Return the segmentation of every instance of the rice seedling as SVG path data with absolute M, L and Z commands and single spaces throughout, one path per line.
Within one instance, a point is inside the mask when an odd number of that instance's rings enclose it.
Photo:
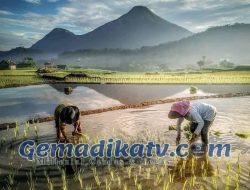
M 86 188 L 86 190 L 92 190 L 92 186 L 87 185 Z
M 154 179 L 154 186 L 158 186 L 160 184 L 161 180 L 161 176 L 157 173 L 155 178 Z
M 130 165 L 128 168 L 127 166 L 127 170 L 128 178 L 131 178 L 131 171 L 132 169 Z
M 142 185 L 141 184 L 137 184 L 136 187 L 137 190 L 142 190 Z
M 187 181 L 186 179 L 183 185 L 182 190 L 185 190 L 187 185 Z
M 67 190 L 67 183 L 66 174 L 64 169 L 61 169 L 61 174 L 62 184 L 62 188 L 63 190 Z
M 46 179 L 47 183 L 47 186 L 49 190 L 53 190 L 54 189 L 53 184 L 53 183 L 50 178 L 46 170 L 44 170 L 44 175 Z
M 134 178 L 134 183 L 136 187 L 138 181 L 138 177 L 135 173 Z
M 212 185 L 214 189 L 218 189 L 218 182 L 217 184 L 218 179 L 217 176 L 212 176 Z
M 38 139 L 38 130 L 36 125 L 32 126 L 34 127 L 35 135 L 36 135 L 36 139 Z
M 83 187 L 83 182 L 84 168 L 78 168 L 80 169 L 76 168 L 74 170 L 74 181 L 79 183 L 80 189 L 83 189 L 84 185 Z
M 235 133 L 235 135 L 241 138 L 249 138 L 250 137 L 250 133 Z
M 169 130 L 176 130 L 176 125 L 169 125 Z
M 101 185 L 101 182 L 96 170 L 96 168 L 91 169 L 93 170 L 93 173 L 95 181 L 98 187 L 99 186 Z
M 34 190 L 35 188 L 35 180 L 33 179 L 33 175 L 31 171 L 28 173 L 28 181 L 27 181 L 29 186 L 29 190 Z
M 166 181 L 165 179 L 163 186 L 163 190 L 169 190 L 170 189 L 170 185 L 169 181 Z
M 110 171 L 110 177 L 113 182 L 115 180 L 114 176 L 114 172 L 112 171 Z
M 123 190 L 128 190 L 127 184 L 125 183 L 123 187 L 124 187 Z
M 122 185 L 121 177 L 119 176 L 117 176 L 117 180 L 118 186 L 120 189 Z
M 110 182 L 106 176 L 105 183 L 106 190 L 112 189 L 111 188 L 111 180 Z
M 195 186 L 197 177 L 195 175 L 191 177 L 191 187 L 194 187 Z
M 147 168 L 146 171 L 146 179 L 148 179 L 149 181 L 151 174 L 151 168 Z
M 8 179 L 7 177 L 9 187 L 12 187 L 14 184 L 14 173 L 10 173 L 8 176 Z

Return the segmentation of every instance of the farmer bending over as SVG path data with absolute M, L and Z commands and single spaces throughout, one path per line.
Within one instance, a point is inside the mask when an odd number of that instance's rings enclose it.
M 68 104 L 61 104 L 56 107 L 54 115 L 55 121 L 55 125 L 57 132 L 57 139 L 59 140 L 63 137 L 66 142 L 68 142 L 68 140 L 66 134 L 66 124 L 75 126 L 74 127 L 74 130 L 72 134 L 73 135 L 77 134 L 81 134 L 80 114 L 78 107 Z
M 188 101 L 182 101 L 173 104 L 169 113 L 168 116 L 171 119 L 177 119 L 177 133 L 176 144 L 179 144 L 181 137 L 181 125 L 184 119 L 184 118 L 190 121 L 191 121 L 190 128 L 191 133 L 192 131 L 192 137 L 190 141 L 191 143 L 195 141 L 198 136 L 201 135 L 201 139 L 206 151 L 207 151 L 208 139 L 208 131 L 215 118 L 217 112 L 215 107 L 211 105 L 204 103 L 197 102 L 191 103 Z

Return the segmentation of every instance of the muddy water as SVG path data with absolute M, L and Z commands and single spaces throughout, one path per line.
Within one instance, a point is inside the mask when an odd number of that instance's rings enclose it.
M 56 84 L 52 85 L 39 85 L 14 88 L 0 89 L 0 123 L 19 121 L 20 122 L 39 117 L 41 117 L 53 114 L 55 108 L 59 103 L 68 102 L 75 104 L 82 110 L 86 110 L 114 106 L 114 105 L 123 104 L 138 103 L 149 100 L 162 99 L 170 97 L 178 97 L 191 96 L 189 90 L 190 85 L 170 85 L 172 84 L 164 85 L 125 85 L 113 84 L 109 85 L 103 84 L 90 84 L 86 85 L 66 84 Z M 242 85 L 195 85 L 199 88 L 197 95 L 220 94 L 240 92 L 250 92 L 250 85 Z M 64 92 L 65 87 L 70 87 L 74 88 L 72 94 L 66 95 Z
M 81 178 L 85 186 L 92 187 L 92 189 L 105 189 L 108 183 L 112 189 L 124 189 L 124 185 L 129 189 L 135 189 L 141 187 L 145 187 L 142 189 L 163 189 L 165 181 L 169 182 L 169 189 L 179 189 L 186 185 L 190 187 L 190 181 L 195 180 L 195 182 L 191 189 L 226 189 L 235 189 L 239 185 L 240 189 L 249 189 L 250 179 L 250 138 L 243 139 L 235 135 L 236 132 L 241 133 L 250 133 L 249 123 L 250 115 L 250 97 L 239 97 L 235 98 L 201 100 L 204 102 L 209 103 L 217 107 L 218 114 L 214 123 L 210 130 L 210 143 L 231 143 L 233 148 L 230 159 L 202 158 L 195 160 L 196 166 L 194 169 L 190 169 L 193 162 L 191 156 L 183 160 L 179 159 L 173 160 L 164 166 L 141 166 L 110 168 L 106 167 L 97 168 L 97 174 L 101 183 L 97 183 L 96 176 L 90 168 L 82 168 Z M 168 126 L 176 122 L 167 118 L 167 113 L 170 108 L 171 104 L 153 105 L 143 109 L 133 109 L 121 110 L 85 116 L 81 118 L 83 125 L 83 130 L 87 137 L 86 141 L 102 138 L 120 138 L 127 142 L 146 142 L 151 139 L 152 141 L 170 143 L 174 148 L 176 132 L 169 130 Z M 44 169 L 48 170 L 49 176 L 55 188 L 61 189 L 64 183 L 62 172 L 55 167 L 44 167 L 40 166 L 34 169 L 30 163 L 16 155 L 15 153 L 21 140 L 14 140 L 13 143 L 1 145 L 0 164 L 2 178 L 0 185 L 4 184 L 3 180 L 6 175 L 21 167 L 21 169 L 17 174 L 15 186 L 21 189 L 27 186 L 27 171 L 36 171 L 32 174 L 35 179 L 34 186 L 40 189 L 47 189 L 47 185 L 40 186 L 43 184 L 47 184 L 44 175 Z M 54 122 L 50 122 L 37 125 L 38 135 L 37 142 L 56 142 Z M 36 138 L 35 126 L 20 126 L 18 138 L 26 134 L 31 138 Z M 67 185 L 69 189 L 74 188 L 79 189 L 80 185 L 79 181 L 73 177 L 72 173 L 66 172 Z M 1 139 L 8 141 L 14 137 L 14 129 L 10 130 L 1 132 Z M 239 152 L 241 153 L 239 167 L 237 161 Z M 183 166 L 183 162 L 185 162 L 185 170 L 181 172 L 180 168 Z M 71 134 L 72 129 L 68 126 L 68 135 Z M 183 135 L 182 142 L 187 142 Z M 237 176 L 238 172 L 240 177 L 238 181 Z M 119 186 L 119 180 L 123 185 Z M 220 135 L 215 134 L 220 131 Z

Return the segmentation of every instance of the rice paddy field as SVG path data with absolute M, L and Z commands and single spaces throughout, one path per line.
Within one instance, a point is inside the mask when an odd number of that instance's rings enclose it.
M 76 105 L 82 110 L 90 110 L 98 108 L 106 108 L 111 106 L 131 104 L 149 100 L 173 98 L 185 98 L 191 96 L 207 96 L 216 94 L 235 93 L 249 93 L 250 71 L 197 72 L 187 73 L 183 72 L 159 73 L 133 73 L 92 70 L 77 70 L 57 71 L 46 75 L 62 78 L 59 81 L 38 76 L 35 70 L 17 70 L 15 71 L 0 71 L 0 113 L 0 123 L 11 122 L 17 122 L 16 127 L 0 131 L 0 189 L 27 189 L 31 190 L 38 189 L 60 189 L 111 190 L 115 189 L 128 190 L 134 189 L 143 190 L 155 189 L 164 190 L 218 190 L 222 189 L 229 190 L 248 190 L 250 185 L 250 131 L 249 126 L 250 114 L 250 97 L 216 98 L 197 100 L 214 105 L 218 111 L 215 121 L 210 130 L 210 143 L 230 143 L 232 148 L 230 157 L 209 157 L 205 155 L 198 157 L 190 155 L 184 158 L 174 157 L 154 157 L 140 159 L 124 158 L 114 159 L 100 158 L 96 159 L 88 158 L 81 159 L 81 164 L 77 164 L 78 160 L 71 160 L 71 165 L 58 163 L 63 162 L 69 162 L 68 158 L 54 160 L 54 164 L 48 164 L 47 160 L 28 161 L 17 154 L 20 143 L 26 139 L 31 139 L 37 143 L 57 143 L 54 121 L 30 124 L 24 121 L 38 116 L 51 115 L 58 104 L 62 102 L 70 102 Z M 173 151 L 176 147 L 175 141 L 176 133 L 174 126 L 176 121 L 168 119 L 167 115 L 171 106 L 170 102 L 156 105 L 105 112 L 82 116 L 81 120 L 84 136 L 72 136 L 72 128 L 67 126 L 67 134 L 72 143 L 95 143 L 102 139 L 120 139 L 129 144 L 134 143 L 145 143 L 149 141 L 154 141 L 161 144 L 169 143 Z M 189 143 L 183 130 L 181 143 Z M 83 77 L 68 75 L 73 73 L 87 74 Z M 66 87 L 72 88 L 72 93 L 68 94 L 64 92 Z M 28 85 L 24 87 L 6 88 L 7 87 Z M 190 93 L 191 85 L 195 92 Z
M 206 72 L 198 73 L 200 72 L 194 73 L 154 73 L 120 73 L 122 72 L 107 74 L 92 74 L 92 76 L 97 78 L 90 79 L 88 78 L 71 78 L 73 77 L 66 78 L 66 82 L 87 83 L 91 83 L 91 81 L 98 83 L 128 83 L 126 84 L 133 83 L 140 83 L 149 84 L 153 83 L 158 84 L 164 83 L 187 84 L 210 84 L 243 83 L 250 83 L 250 72 L 246 71 L 241 72 L 237 71 L 232 71 L 230 72 Z
M 12 70 L 0 71 L 0 88 L 28 85 L 34 84 L 51 83 L 59 82 L 74 83 L 98 83 L 105 84 L 103 83 L 112 84 L 177 84 L 246 84 L 250 83 L 250 71 L 221 71 L 219 72 L 209 71 L 181 72 L 120 72 L 112 71 L 96 70 L 87 69 L 83 70 L 57 70 L 51 73 L 42 74 L 46 77 L 37 74 L 35 70 Z M 78 77 L 82 74 L 87 76 Z M 69 74 L 76 74 L 76 76 L 72 76 Z M 48 78 L 49 77 L 57 77 L 55 78 Z

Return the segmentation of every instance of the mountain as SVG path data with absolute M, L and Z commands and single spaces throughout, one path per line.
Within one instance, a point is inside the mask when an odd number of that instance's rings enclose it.
M 0 54 L 0 60 L 5 59 L 11 59 L 17 61 L 15 60 L 20 60 L 26 57 L 31 57 L 40 58 L 38 57 L 43 56 L 43 52 L 39 50 L 26 48 L 22 47 L 19 47 L 12 49 L 8 51 L 1 51 Z
M 59 56 L 58 62 L 69 62 L 76 65 L 81 65 L 85 67 L 98 68 L 105 68 L 121 70 L 154 70 L 160 67 L 179 68 L 184 68 L 188 65 L 193 65 L 195 66 L 198 60 L 205 56 L 208 63 L 218 63 L 220 60 L 225 59 L 236 64 L 250 64 L 250 24 L 243 24 L 237 23 L 232 25 L 219 26 L 210 28 L 203 32 L 198 33 L 186 38 L 176 41 L 150 47 L 143 47 L 138 50 L 123 50 L 119 49 L 97 50 L 86 50 L 64 53 Z
M 34 49 L 43 51 L 44 52 L 48 52 L 52 53 L 57 52 L 62 52 L 69 49 L 70 50 L 69 46 L 70 47 L 73 47 L 79 43 L 80 39 L 80 37 L 69 31 L 61 28 L 56 28 L 54 29 L 44 37 L 33 45 L 32 46 L 30 49 Z
M 237 64 L 250 64 L 250 24 L 237 23 L 232 25 L 219 26 L 210 28 L 205 31 L 181 40 L 169 43 L 164 44 L 154 47 L 146 49 L 141 51 L 142 54 L 149 56 L 154 56 L 152 57 L 155 61 L 161 55 L 161 59 L 165 59 L 170 65 L 176 66 L 186 64 L 196 64 L 197 61 L 201 59 L 202 56 L 206 56 L 206 58 L 213 62 L 218 62 L 222 59 L 226 59 L 231 61 Z
M 155 14 L 146 7 L 142 6 L 135 6 L 127 13 L 115 20 L 107 23 L 101 26 L 90 32 L 83 35 L 76 35 L 64 29 L 59 29 L 57 28 L 53 30 L 43 38 L 34 44 L 30 49 L 36 49 L 51 53 L 55 52 L 57 53 L 66 51 L 70 51 L 80 49 L 92 49 L 115 48 L 123 48 L 130 49 L 139 48 L 143 46 L 150 46 L 157 45 L 161 43 L 178 40 L 185 37 L 192 35 L 191 32 L 184 28 L 169 22 L 161 18 Z

